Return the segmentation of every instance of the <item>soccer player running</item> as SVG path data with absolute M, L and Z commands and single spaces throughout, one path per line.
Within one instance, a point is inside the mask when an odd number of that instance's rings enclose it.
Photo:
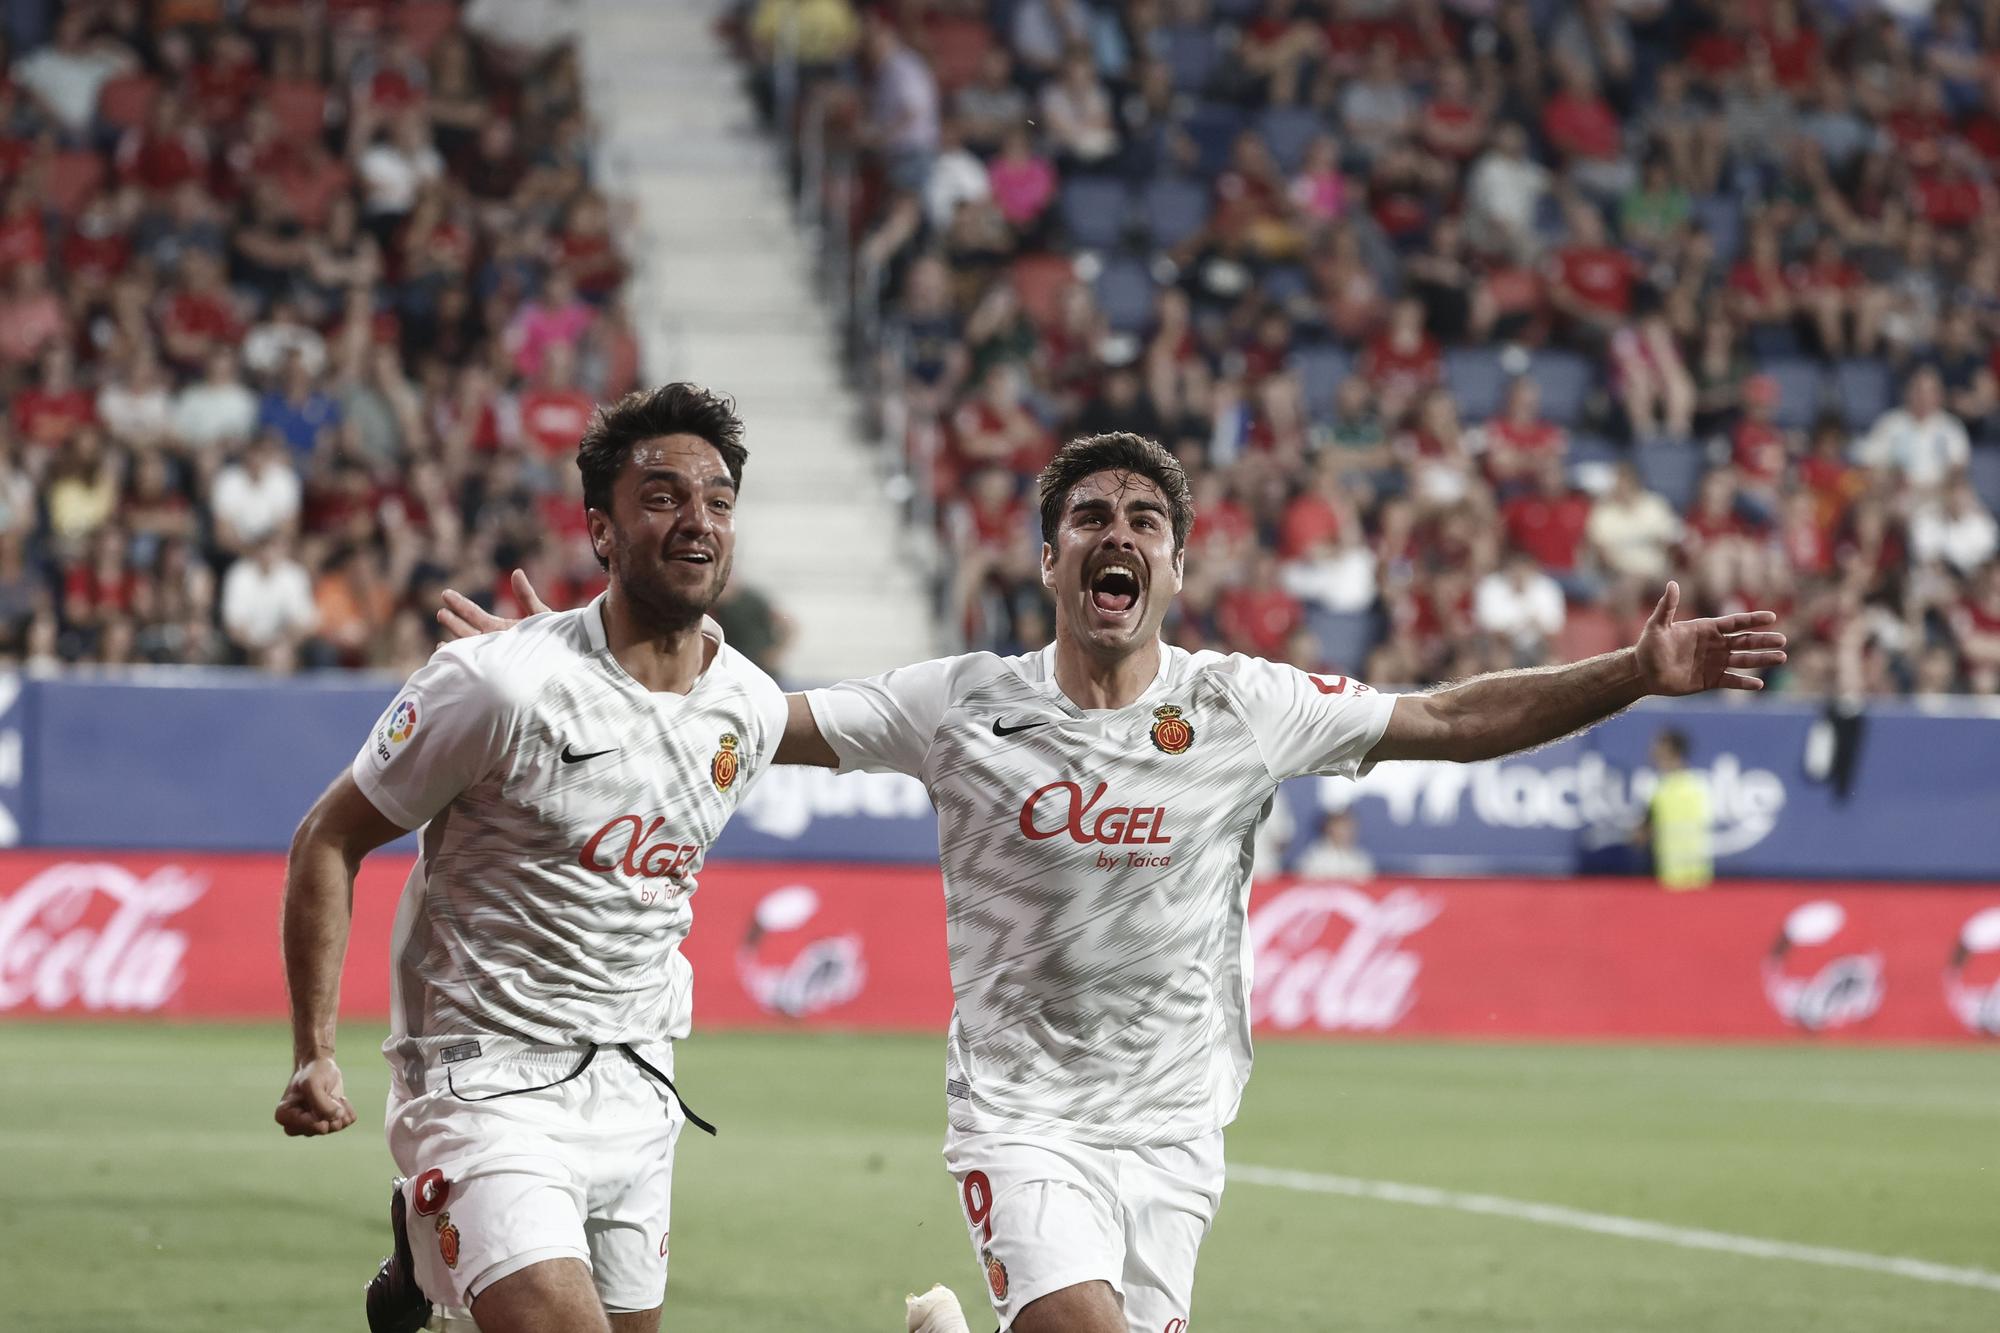
M 473 1314 L 482 1333 L 654 1333 L 667 1271 L 672 1153 L 684 1122 L 706 1127 L 674 1090 L 672 1042 L 689 1032 L 691 970 L 680 953 L 704 852 L 773 755 L 785 727 L 785 697 L 765 673 L 727 646 L 706 614 L 730 575 L 735 503 L 746 454 L 732 406 L 694 385 L 670 384 L 599 411 L 578 446 L 591 541 L 608 574 L 607 592 L 580 610 L 534 617 L 514 633 L 448 644 L 410 678 L 355 757 L 301 822 L 290 852 L 283 915 L 283 945 L 292 1009 L 295 1070 L 274 1115 L 289 1135 L 333 1134 L 355 1121 L 334 1056 L 337 1003 L 356 866 L 369 851 L 422 826 L 421 849 L 395 922 L 387 1140 L 404 1179 L 391 1203 L 398 1251 L 369 1290 L 369 1320 L 376 1333 L 420 1327 L 435 1301 Z
M 1055 600 L 1056 642 L 1016 658 L 973 652 L 793 696 L 777 761 L 910 774 L 924 782 L 938 811 L 954 1009 L 947 1045 L 945 1155 L 1001 1327 L 1027 1333 L 1184 1333 L 1197 1253 L 1223 1193 L 1222 1129 L 1235 1117 L 1251 1063 L 1248 912 L 1252 839 L 1282 780 L 1306 774 L 1356 775 L 1383 759 L 1481 760 L 1546 743 L 1603 719 L 1647 695 L 1762 688 L 1750 671 L 1786 660 L 1771 612 L 1679 621 L 1677 585 L 1670 582 L 1634 646 L 1568 666 L 1496 673 L 1423 694 L 1385 696 L 1350 678 L 1320 676 L 1253 657 L 1181 650 L 1160 640 L 1194 518 L 1185 474 L 1169 452 L 1137 436 L 1110 433 L 1069 443 L 1041 475 L 1042 581 Z M 443 618 L 466 633 L 506 624 L 453 597 Z

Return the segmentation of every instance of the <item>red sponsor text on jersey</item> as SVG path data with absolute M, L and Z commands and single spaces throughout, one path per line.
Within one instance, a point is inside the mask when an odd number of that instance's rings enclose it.
M 1173 840 L 1163 827 L 1165 808 L 1160 806 L 1114 806 L 1097 809 L 1109 786 L 1101 781 L 1087 799 L 1080 784 L 1061 779 L 1037 789 L 1023 803 L 1019 821 L 1024 837 L 1039 841 L 1067 833 L 1072 841 L 1081 845 L 1098 844 L 1162 844 Z M 1037 816 L 1047 797 L 1060 791 L 1068 796 L 1065 821 L 1050 828 L 1043 828 Z
M 683 871 L 702 849 L 697 844 L 682 844 L 664 840 L 652 841 L 667 822 L 664 817 L 655 816 L 648 820 L 636 814 L 625 814 L 610 820 L 586 840 L 578 860 L 585 869 L 606 874 L 621 870 L 628 875 L 650 878 L 670 877 Z M 623 839 L 623 853 L 612 855 Z

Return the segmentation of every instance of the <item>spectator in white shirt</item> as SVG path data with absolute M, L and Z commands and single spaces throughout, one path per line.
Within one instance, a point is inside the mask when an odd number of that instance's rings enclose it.
M 249 330 L 244 340 L 242 355 L 245 366 L 258 376 L 271 376 L 285 368 L 288 358 L 295 353 L 309 376 L 316 377 L 323 373 L 327 360 L 326 343 L 321 333 L 302 321 L 296 301 L 282 299 L 274 302 L 267 317 Z
M 1943 382 L 1935 368 L 1924 366 L 1912 375 L 1905 389 L 1904 406 L 1887 411 L 1856 446 L 1856 461 L 1871 467 L 1895 471 L 1916 491 L 1935 491 L 1969 461 L 1970 448 L 1967 430 L 1957 418 L 1943 409 Z
M 364 195 L 364 220 L 380 242 L 393 225 L 412 211 L 422 187 L 443 177 L 446 163 L 434 145 L 428 120 L 421 109 L 411 108 L 397 114 L 388 131 L 359 154 L 356 164 Z
M 1468 236 L 1478 245 L 1503 250 L 1522 263 L 1533 260 L 1541 247 L 1534 224 L 1541 201 L 1551 188 L 1550 171 L 1529 157 L 1527 134 L 1518 124 L 1505 124 L 1497 132 L 1493 147 L 1476 162 L 1467 181 Z
M 1525 664 L 1546 660 L 1550 642 L 1562 631 L 1566 618 L 1565 600 L 1560 585 L 1525 552 L 1511 552 L 1502 568 L 1483 577 L 1475 590 L 1474 615 L 1479 628 L 1508 642 L 1518 660 Z
M 1926 501 L 1917 507 L 1910 518 L 1911 552 L 1921 561 L 1939 560 L 1963 576 L 1969 576 L 2000 552 L 2000 528 L 1968 480 L 1961 476 L 1950 483 L 1941 498 Z
M 1062 163 L 1085 168 L 1101 164 L 1117 151 L 1119 140 L 1110 99 L 1087 54 L 1078 51 L 1065 59 L 1060 78 L 1045 85 L 1041 95 L 1041 111 L 1053 149 Z
M 99 418 L 113 437 L 123 443 L 146 448 L 166 441 L 172 432 L 176 404 L 165 372 L 150 344 L 140 344 L 123 373 L 106 381 L 97 396 L 96 407 Z
M 80 137 L 90 129 L 103 84 L 138 64 L 133 54 L 112 38 L 92 38 L 89 32 L 96 19 L 95 7 L 77 7 L 65 12 L 58 24 L 54 41 L 16 61 L 11 72 L 12 81 L 28 91 L 71 135 Z
M 270 670 L 287 671 L 296 666 L 298 645 L 316 627 L 317 615 L 310 578 L 304 566 L 292 556 L 285 538 L 273 535 L 257 547 L 254 554 L 238 559 L 224 576 L 220 618 L 231 643 L 251 663 Z
M 992 194 L 986 165 L 964 146 L 961 128 L 956 120 L 948 119 L 941 126 L 938 158 L 933 163 L 924 190 L 925 210 L 932 228 L 942 235 L 948 229 L 961 204 L 985 202 Z
M 210 506 L 215 522 L 215 542 L 222 549 L 240 554 L 289 529 L 299 515 L 303 489 L 282 440 L 269 431 L 258 437 L 239 462 L 231 463 L 218 471 L 210 493 Z
M 1375 864 L 1371 855 L 1358 845 L 1356 820 L 1350 811 L 1327 813 L 1316 837 L 1301 850 L 1293 872 L 1301 878 L 1347 882 L 1359 882 L 1372 879 L 1375 873 Z
M 1586 525 L 1586 538 L 1606 570 L 1615 577 L 1650 586 L 1663 580 L 1669 568 L 1668 553 L 1681 531 L 1681 521 L 1663 498 L 1645 488 L 1632 464 L 1620 464 L 1610 491 L 1595 501 Z
M 1294 597 L 1335 613 L 1354 614 L 1367 611 L 1377 601 L 1377 557 L 1367 543 L 1365 529 L 1357 513 L 1345 512 L 1336 537 L 1313 545 L 1281 568 L 1281 585 Z
M 259 405 L 254 394 L 240 381 L 234 352 L 226 348 L 213 351 L 208 358 L 204 379 L 182 390 L 175 401 L 172 426 L 173 436 L 185 447 L 199 454 L 212 455 L 218 446 L 246 441 L 253 435 Z

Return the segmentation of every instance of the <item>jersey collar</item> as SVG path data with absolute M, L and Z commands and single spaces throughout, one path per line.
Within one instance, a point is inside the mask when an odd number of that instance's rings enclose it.
M 1063 693 L 1056 676 L 1056 644 L 1052 640 L 1039 653 L 1043 675 L 1040 688 L 1050 699 L 1077 716 L 1110 710 L 1085 710 Z M 1169 676 L 1173 646 L 1161 638 L 1159 665 L 1154 679 L 1134 702 L 1135 705 L 1158 691 Z
M 603 608 L 608 596 L 608 590 L 595 596 L 585 609 L 584 628 L 592 653 L 608 651 L 608 637 L 604 622 Z M 705 613 L 700 623 L 700 631 L 704 637 L 713 641 L 716 647 L 708 665 L 696 679 L 697 685 L 720 660 L 721 651 L 725 645 L 725 637 L 721 626 Z

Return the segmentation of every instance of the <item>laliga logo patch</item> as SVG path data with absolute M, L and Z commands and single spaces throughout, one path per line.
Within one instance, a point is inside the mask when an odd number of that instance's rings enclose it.
M 416 729 L 418 720 L 417 707 L 412 699 L 404 699 L 398 703 L 390 718 L 387 731 L 389 741 L 393 744 L 399 745 L 407 741 Z
M 1155 721 L 1150 734 L 1151 742 L 1157 750 L 1168 755 L 1179 755 L 1190 747 L 1194 738 L 1193 728 L 1182 716 L 1182 711 L 1178 706 L 1166 705 L 1154 710 Z
M 1004 1302 L 1008 1292 L 1008 1276 L 1004 1263 L 988 1249 L 982 1252 L 982 1260 L 993 1299 L 998 1302 Z
M 866 977 L 862 939 L 858 933 L 812 938 L 798 946 L 797 936 L 819 912 L 820 900 L 815 890 L 805 885 L 790 885 L 771 891 L 758 904 L 736 956 L 739 979 L 746 992 L 766 1011 L 799 1019 L 844 1004 L 859 994 Z
M 1944 987 L 1949 1008 L 1968 1030 L 1982 1035 L 2000 1036 L 2000 905 L 1977 912 L 1963 925 L 1944 976 Z
M 1798 906 L 1788 914 L 1779 935 L 1762 963 L 1764 986 L 1768 1000 L 1781 1018 L 1809 1032 L 1827 1031 L 1859 1023 L 1873 1016 L 1882 1003 L 1884 992 L 1882 955 L 1839 952 L 1833 941 L 1846 926 L 1846 911 L 1839 903 L 1829 900 L 1818 900 Z
M 441 1256 L 449 1269 L 456 1269 L 460 1256 L 460 1230 L 451 1222 L 449 1213 L 445 1212 L 439 1216 L 436 1226 Z
M 428 1217 L 437 1214 L 444 1206 L 450 1196 L 450 1182 L 439 1169 L 433 1168 L 422 1173 L 413 1184 L 411 1191 L 412 1206 L 418 1215 Z
M 719 740 L 719 748 L 711 762 L 711 780 L 717 792 L 727 791 L 735 782 L 739 769 L 740 761 L 737 749 L 740 740 L 732 733 L 723 733 Z

